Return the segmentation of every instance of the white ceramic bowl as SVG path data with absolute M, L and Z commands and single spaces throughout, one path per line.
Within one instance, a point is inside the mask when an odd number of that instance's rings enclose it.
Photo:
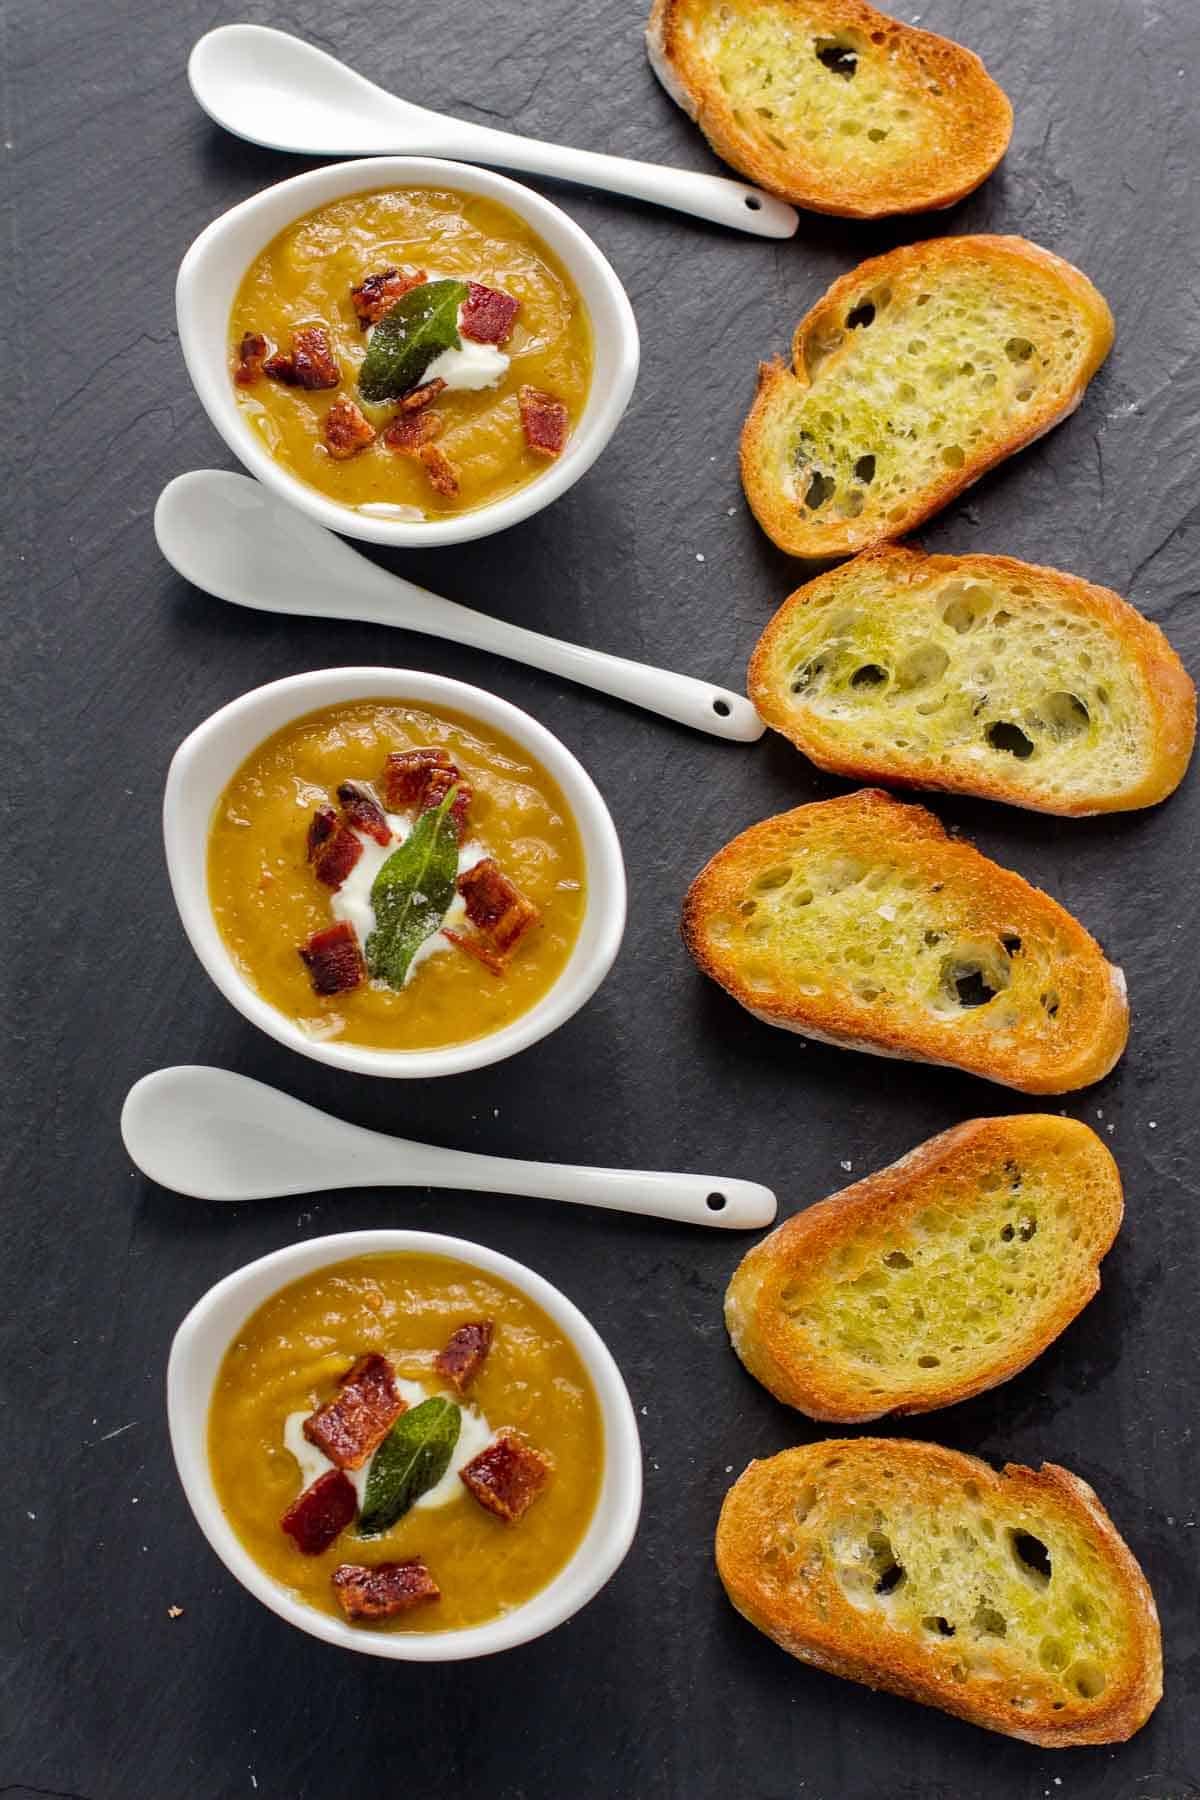
M 250 691 L 213 714 L 187 737 L 173 756 L 165 788 L 163 819 L 168 872 L 181 921 L 197 956 L 220 991 L 242 1015 L 280 1042 L 312 1058 L 344 1070 L 389 1077 L 422 1078 L 459 1073 L 495 1063 L 531 1045 L 561 1025 L 587 1001 L 608 972 L 620 946 L 626 915 L 626 883 L 620 844 L 609 811 L 593 781 L 567 747 L 526 713 L 483 689 L 425 672 L 358 666 L 296 675 Z M 453 709 L 513 737 L 558 782 L 579 831 L 585 858 L 586 906 L 579 933 L 565 968 L 541 1000 L 501 1030 L 463 1044 L 428 1050 L 383 1050 L 314 1038 L 255 992 L 225 947 L 210 908 L 207 878 L 208 836 L 220 796 L 246 757 L 275 732 L 304 715 L 329 706 L 369 698 L 388 698 Z
M 465 164 L 424 157 L 386 157 L 338 163 L 291 178 L 235 206 L 207 227 L 186 252 L 177 277 L 176 310 L 182 353 L 196 393 L 219 434 L 252 474 L 321 524 L 351 537 L 396 546 L 430 546 L 465 542 L 500 531 L 539 511 L 576 483 L 608 443 L 631 398 L 639 363 L 639 337 L 632 308 L 616 273 L 588 235 L 557 206 L 507 177 Z M 546 470 L 515 493 L 476 510 L 430 521 L 382 520 L 340 505 L 301 481 L 272 457 L 239 408 L 230 371 L 229 317 L 238 288 L 253 259 L 287 225 L 317 207 L 348 195 L 381 188 L 434 186 L 482 195 L 504 204 L 528 223 L 562 262 L 583 298 L 592 322 L 594 363 L 588 401 L 564 451 Z
M 618 1366 L 595 1328 L 561 1291 L 520 1263 L 485 1247 L 451 1237 L 402 1229 L 337 1234 L 286 1247 L 239 1269 L 211 1288 L 194 1306 L 177 1331 L 170 1354 L 167 1381 L 169 1429 L 175 1461 L 188 1502 L 209 1543 L 232 1574 L 266 1606 L 293 1625 L 329 1643 L 379 1657 L 424 1662 L 461 1660 L 491 1654 L 536 1638 L 575 1615 L 616 1572 L 632 1543 L 640 1512 L 642 1487 L 641 1448 L 634 1410 Z M 226 1351 L 246 1319 L 275 1292 L 313 1271 L 359 1255 L 418 1252 L 458 1259 L 510 1283 L 543 1309 L 575 1347 L 596 1389 L 604 1426 L 604 1469 L 599 1497 L 587 1533 L 569 1561 L 544 1589 L 513 1611 L 485 1624 L 456 1631 L 384 1634 L 360 1629 L 308 1606 L 259 1567 L 228 1523 L 213 1484 L 207 1450 L 208 1416 L 213 1389 Z

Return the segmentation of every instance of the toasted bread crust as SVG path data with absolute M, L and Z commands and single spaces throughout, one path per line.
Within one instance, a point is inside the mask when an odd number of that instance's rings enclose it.
M 855 780 L 968 793 L 1034 810 L 1076 817 L 1148 807 L 1162 801 L 1180 784 L 1194 749 L 1197 710 L 1195 687 L 1163 631 L 1115 593 L 1065 572 L 997 555 L 927 555 L 915 548 L 885 543 L 814 579 L 788 597 L 766 627 L 749 663 L 748 693 L 765 722 L 793 742 L 820 769 Z M 993 581 L 1003 586 L 1005 608 L 1019 616 L 1023 609 L 1019 590 L 1030 587 L 1071 611 L 1087 615 L 1106 628 L 1137 672 L 1152 730 L 1141 781 L 1122 787 L 1095 785 L 1090 792 L 1057 796 L 1039 783 L 1036 768 L 1013 758 L 974 761 L 959 767 L 932 753 L 890 751 L 877 741 L 872 752 L 854 750 L 823 732 L 820 719 L 772 680 L 772 663 L 798 610 L 842 593 L 852 599 L 855 580 L 867 570 L 882 573 L 900 592 L 945 578 Z
M 1125 1741 L 1145 1723 L 1162 1693 L 1161 1637 L 1154 1600 L 1142 1571 L 1089 1484 L 1049 1462 L 1038 1471 L 1011 1463 L 998 1473 L 979 1459 L 931 1444 L 902 1439 L 857 1438 L 798 1447 L 750 1464 L 726 1496 L 715 1535 L 719 1576 L 735 1609 L 788 1653 L 819 1668 L 947 1711 L 969 1722 L 1047 1748 Z M 974 1484 L 983 1499 L 1032 1532 L 1043 1519 L 1086 1537 L 1098 1556 L 1123 1613 L 1124 1643 L 1107 1668 L 1104 1692 L 1095 1699 L 1075 1697 L 1051 1676 L 1016 1671 L 997 1680 L 951 1673 L 961 1654 L 954 1640 L 918 1639 L 850 1603 L 806 1521 L 796 1522 L 795 1499 L 814 1483 L 826 1512 L 861 1517 L 880 1497 L 914 1497 L 965 1513 L 964 1483 Z M 794 1548 L 793 1579 L 773 1578 L 763 1554 L 785 1519 Z M 1003 1645 L 991 1652 L 992 1664 L 1004 1667 Z
M 862 219 L 948 208 L 978 187 L 1002 159 L 1011 138 L 1013 108 L 976 54 L 943 37 L 907 26 L 860 0 L 821 0 L 817 10 L 824 33 L 850 33 L 863 54 L 885 53 L 891 73 L 907 80 L 915 108 L 937 111 L 939 128 L 946 113 L 959 122 L 949 155 L 942 132 L 927 132 L 927 140 L 897 167 L 873 171 L 865 167 L 850 138 L 837 172 L 805 152 L 802 142 L 784 150 L 761 128 L 752 130 L 740 119 L 714 68 L 684 24 L 687 17 L 702 18 L 711 8 L 712 0 L 655 0 L 647 27 L 647 49 L 651 64 L 666 91 L 699 125 L 717 155 L 764 188 L 806 209 L 837 216 Z M 793 2 L 789 9 L 802 24 L 815 8 Z M 935 98 L 930 83 L 935 75 L 938 92 Z
M 1121 1055 L 1129 1032 L 1124 979 L 1081 925 L 1059 903 L 960 840 L 950 838 L 935 817 L 923 808 L 898 802 L 879 790 L 865 789 L 844 797 L 800 807 L 752 826 L 715 855 L 694 880 L 684 901 L 681 929 L 685 944 L 701 968 L 763 1021 L 835 1045 L 885 1056 L 954 1066 L 1028 1093 L 1060 1093 L 1089 1085 L 1107 1074 Z M 713 941 L 712 921 L 734 918 L 752 880 L 785 858 L 803 859 L 806 852 L 861 858 L 877 857 L 906 870 L 932 893 L 948 891 L 957 916 L 951 930 L 961 935 L 966 917 L 971 935 L 999 939 L 1008 931 L 1052 941 L 1059 947 L 1055 975 L 1063 996 L 1052 1023 L 1042 1011 L 1019 1020 L 1019 1028 L 989 1038 L 954 1016 L 943 1017 L 902 997 L 865 1002 L 854 995 L 844 976 L 835 975 L 818 993 L 804 993 L 783 967 L 768 968 L 766 982 L 751 987 L 734 954 Z M 874 930 L 871 908 L 863 905 L 862 924 Z
M 1089 382 L 1106 357 L 1115 337 L 1111 310 L 1091 282 L 1073 265 L 1024 239 L 1011 236 L 977 235 L 925 241 L 869 259 L 839 279 L 802 319 L 794 334 L 790 369 L 780 358 L 760 364 L 757 392 L 740 439 L 740 470 L 746 496 L 758 522 L 779 547 L 796 556 L 815 558 L 844 556 L 907 535 L 1000 462 L 1047 433 L 1078 407 Z M 963 461 L 911 495 L 895 517 L 876 518 L 867 507 L 859 517 L 807 522 L 778 486 L 767 452 L 773 409 L 789 394 L 811 390 L 810 354 L 865 290 L 887 283 L 896 292 L 907 282 L 936 283 L 942 270 L 967 262 L 1003 278 L 1006 273 L 1038 270 L 1076 308 L 1085 343 L 1075 376 L 1069 383 L 1050 382 L 1006 431 L 984 439 Z M 825 366 L 871 351 L 851 332 L 837 352 L 823 359 Z
M 1095 1133 L 1078 1121 L 1054 1115 L 1026 1114 L 966 1122 L 920 1145 L 904 1158 L 795 1215 L 750 1250 L 731 1277 L 724 1312 L 734 1349 L 748 1370 L 780 1400 L 817 1420 L 848 1423 L 926 1412 L 964 1400 L 999 1384 L 1025 1368 L 1065 1329 L 1100 1288 L 1098 1265 L 1116 1237 L 1124 1208 L 1117 1163 Z M 1026 1309 L 1000 1344 L 990 1346 L 980 1332 L 996 1317 L 982 1288 L 973 1290 L 981 1320 L 978 1326 L 950 1315 L 944 1325 L 972 1351 L 969 1365 L 947 1355 L 948 1344 L 936 1339 L 942 1358 L 938 1376 L 871 1369 L 843 1354 L 839 1358 L 789 1316 L 789 1296 L 810 1307 L 847 1275 L 843 1257 L 860 1252 L 865 1264 L 877 1263 L 898 1235 L 907 1242 L 915 1220 L 932 1204 L 949 1211 L 970 1230 L 989 1208 L 979 1182 L 1008 1159 L 1017 1159 L 1021 1170 L 1044 1169 L 1082 1242 L 1081 1254 L 1052 1273 L 1059 1285 Z M 968 1258 L 973 1247 L 962 1246 L 959 1257 Z

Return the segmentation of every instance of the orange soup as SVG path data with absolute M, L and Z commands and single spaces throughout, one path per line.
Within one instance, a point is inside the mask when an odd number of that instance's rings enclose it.
M 494 200 L 450 190 L 414 189 L 361 193 L 329 203 L 288 226 L 257 257 L 242 280 L 230 319 L 232 374 L 247 423 L 278 462 L 335 502 L 379 516 L 419 521 L 480 508 L 535 480 L 561 451 L 584 410 L 592 372 L 591 327 L 582 299 L 560 262 L 522 219 Z
M 586 905 L 584 856 L 577 829 L 556 782 L 514 740 L 461 716 L 382 697 L 322 709 L 290 724 L 261 745 L 238 770 L 218 804 L 209 836 L 209 899 L 219 931 L 238 968 L 259 994 L 313 1036 L 391 1051 L 429 1049 L 470 1041 L 498 1031 L 538 1002 L 562 973 L 576 940 Z
M 305 1277 L 277 1293 L 246 1321 L 224 1358 L 211 1403 L 207 1448 L 219 1500 L 235 1532 L 260 1567 L 310 1606 L 370 1629 L 445 1631 L 476 1625 L 508 1612 L 544 1588 L 572 1556 L 592 1519 L 602 1476 L 605 1437 L 598 1399 L 574 1346 L 539 1306 L 502 1279 L 455 1260 L 417 1253 L 355 1258 Z

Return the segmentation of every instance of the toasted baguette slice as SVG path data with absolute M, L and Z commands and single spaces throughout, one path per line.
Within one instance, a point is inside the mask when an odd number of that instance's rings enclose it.
M 1110 1152 L 1088 1126 L 1061 1116 L 1028 1114 L 967 1122 L 918 1147 L 900 1161 L 797 1214 L 749 1251 L 735 1272 L 726 1295 L 725 1316 L 733 1347 L 750 1372 L 781 1400 L 816 1419 L 849 1423 L 937 1409 L 992 1388 L 1028 1365 L 1061 1333 L 1099 1289 L 1098 1267 L 1120 1227 L 1123 1205 L 1119 1173 Z
M 1162 1692 L 1161 1640 L 1154 1600 L 1142 1571 L 1088 1484 L 1049 1462 L 1038 1471 L 1010 1464 L 999 1474 L 977 1458 L 912 1440 L 862 1438 L 819 1442 L 751 1463 L 726 1496 L 715 1535 L 719 1577 L 737 1610 L 790 1654 L 823 1669 L 948 1711 L 970 1722 L 1045 1747 L 1124 1741 L 1147 1720 Z
M 972 191 L 990 174 L 1006 151 L 1012 131 L 1012 106 L 975 54 L 944 38 L 906 26 L 859 0 L 655 0 L 646 36 L 651 64 L 669 95 L 699 124 L 718 156 L 765 188 L 812 210 L 856 219 L 945 208 Z
M 1085 930 L 1056 901 L 947 833 L 925 808 L 899 803 L 877 789 L 800 807 L 751 827 L 719 852 L 697 876 L 685 898 L 683 939 L 700 966 L 759 1019 L 809 1037 L 882 1055 L 955 1066 L 1029 1093 L 1061 1093 L 1099 1080 L 1117 1062 L 1128 1035 L 1125 981 Z
M 764 631 L 750 664 L 749 693 L 763 719 L 797 745 L 818 767 L 855 779 L 966 792 L 1042 811 L 1076 816 L 1150 806 L 1175 790 L 1188 764 L 1196 731 L 1196 689 L 1162 632 L 1113 592 L 1057 571 L 993 555 L 935 556 L 888 544 L 809 582 L 786 601 Z
M 950 237 L 906 247 L 867 261 L 837 281 L 797 326 L 790 369 L 780 359 L 760 367 L 758 392 L 741 438 L 741 473 L 747 498 L 760 524 L 781 548 L 797 556 L 834 558 L 907 534 L 997 463 L 1048 431 L 1075 408 L 1114 340 L 1112 314 L 1092 284 L 1070 264 L 1018 237 Z

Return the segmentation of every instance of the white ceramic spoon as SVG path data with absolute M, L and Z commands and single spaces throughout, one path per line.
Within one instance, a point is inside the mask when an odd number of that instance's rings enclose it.
M 542 669 L 718 737 L 741 742 L 757 741 L 766 728 L 747 697 L 690 677 L 571 644 L 493 618 L 447 600 L 377 566 L 246 476 L 220 471 L 193 471 L 172 479 L 160 495 L 154 514 L 155 535 L 163 555 L 186 580 L 218 597 L 256 610 L 386 624 L 443 638 Z
M 350 1125 L 255 1080 L 214 1067 L 183 1066 L 159 1070 L 139 1080 L 128 1093 L 121 1115 L 121 1133 L 130 1158 L 151 1179 L 186 1196 L 215 1201 L 239 1201 L 362 1186 L 419 1186 L 538 1197 L 727 1229 L 757 1228 L 772 1223 L 777 1209 L 773 1192 L 760 1184 L 711 1176 L 589 1168 L 507 1159 L 424 1145 Z
M 442 115 L 391 95 L 330 55 L 285 32 L 242 22 L 216 28 L 197 41 L 188 60 L 188 77 L 195 99 L 214 121 L 235 134 L 269 148 L 317 156 L 423 154 L 529 172 L 638 198 L 767 238 L 791 238 L 799 226 L 797 210 L 777 198 L 737 180 L 551 144 Z

